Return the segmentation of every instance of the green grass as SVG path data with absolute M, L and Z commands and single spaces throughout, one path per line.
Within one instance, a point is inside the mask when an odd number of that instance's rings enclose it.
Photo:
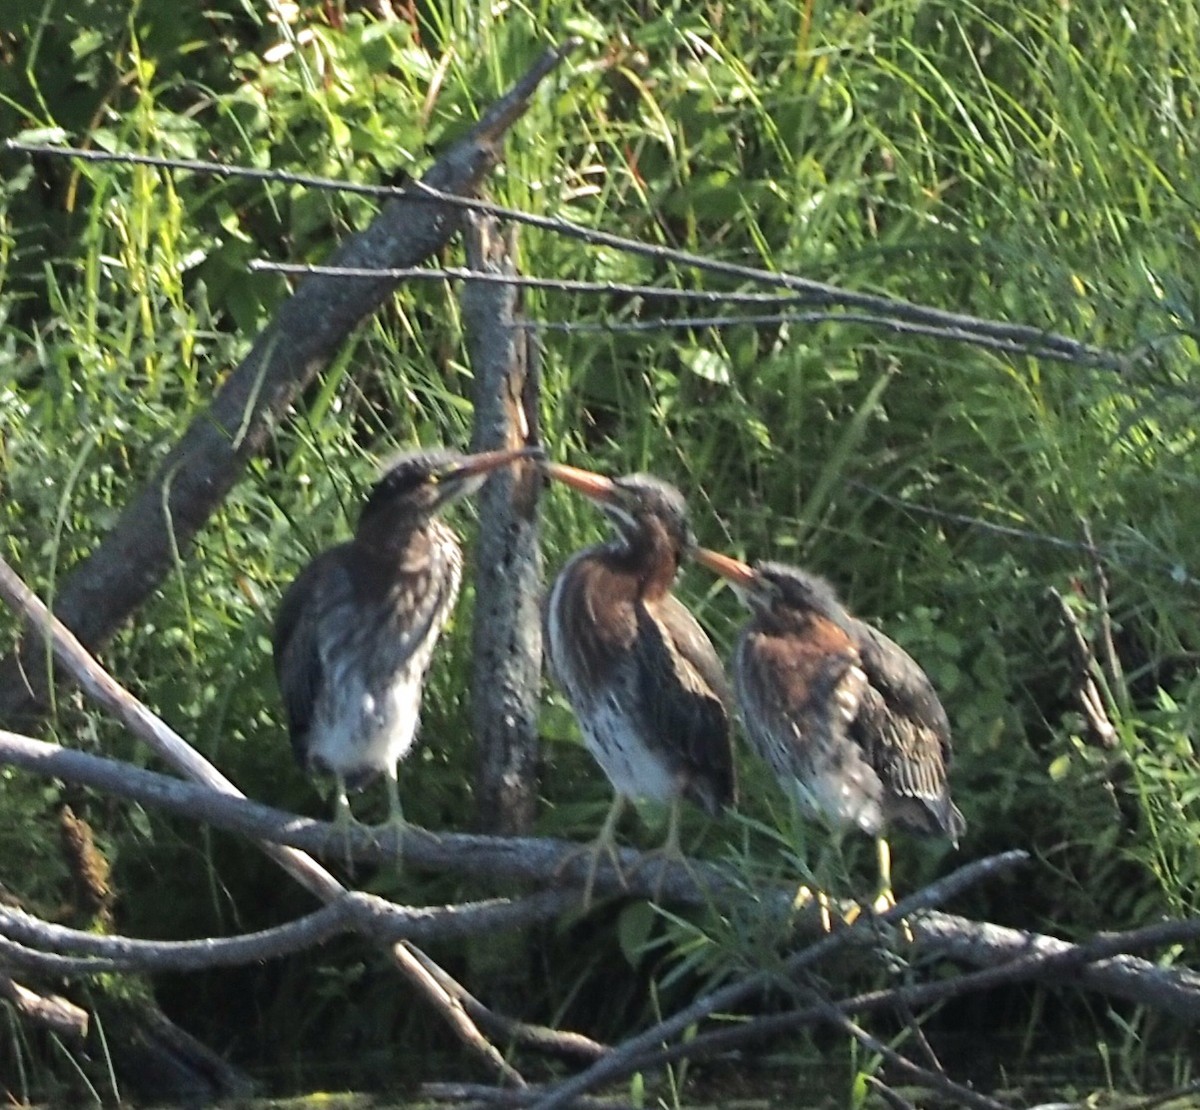
M 504 10 L 429 0 L 419 30 L 354 12 L 332 25 L 310 4 L 291 30 L 312 32 L 291 54 L 265 61 L 279 30 L 230 0 L 181 17 L 171 4 L 101 0 L 76 12 L 30 2 L 0 13 L 0 132 L 61 128 L 69 140 L 367 180 L 421 170 L 546 43 L 579 32 L 586 42 L 518 124 L 489 192 L 500 201 L 670 246 L 1072 335 L 1136 357 L 1120 375 L 838 323 L 545 335 L 543 418 L 554 455 L 605 470 L 661 472 L 688 492 L 701 542 L 742 554 L 799 560 L 830 577 L 853 607 L 901 641 L 935 678 L 956 728 L 955 794 L 971 825 L 962 855 L 1026 846 L 1039 858 L 1014 905 L 1011 889 L 975 893 L 970 910 L 1071 936 L 1198 910 L 1196 771 L 1197 542 L 1195 207 L 1200 9 L 1192 0 L 1130 9 L 1039 0 L 974 6 L 944 2 L 526 5 Z M 1 157 L 0 202 L 0 544 L 43 595 L 85 555 L 240 356 L 286 290 L 282 280 L 245 272 L 250 258 L 317 259 L 371 216 L 364 198 L 114 166 Z M 313 552 L 343 537 L 377 459 L 404 443 L 468 440 L 470 380 L 454 292 L 416 282 L 400 290 L 310 390 L 148 606 L 105 652 L 106 663 L 257 798 L 319 814 L 324 805 L 288 759 L 269 662 L 269 615 L 286 581 Z M 116 861 L 125 928 L 140 935 L 194 935 L 276 920 L 301 904 L 245 846 L 96 799 L 90 816 Z M 721 929 L 674 933 L 639 955 L 627 916 L 569 929 L 531 991 L 531 1007 L 614 1034 L 651 1016 L 645 981 L 660 979 L 663 1008 L 746 957 Z M 424 1044 L 426 1019 L 398 1001 L 387 974 L 365 975 L 352 1008 L 329 955 L 315 995 L 307 963 L 255 980 L 194 979 L 166 994 L 186 1020 L 222 997 L 245 996 L 245 1060 L 257 1062 L 272 1033 L 299 1056 L 318 1044 Z M 423 746 L 403 771 L 410 815 L 434 825 L 470 826 L 467 607 L 447 636 L 428 690 Z M 1076 599 L 1087 628 L 1097 629 L 1100 600 L 1081 522 L 1102 550 L 1122 675 L 1109 689 L 1120 747 L 1106 752 L 1086 743 L 1050 585 Z M 543 832 L 587 836 L 607 795 L 560 700 L 547 695 Z M 519 244 L 523 269 L 543 275 L 714 287 L 715 279 L 525 228 Z M 2 841 L 49 843 L 57 787 L 7 775 Z M 755 874 L 778 867 L 778 841 L 733 821 L 712 829 L 690 814 L 686 833 Z M 549 568 L 604 531 L 593 510 L 558 491 L 546 498 L 545 543 Z M 64 696 L 49 728 L 60 740 L 144 760 L 120 730 Z M 583 322 L 634 319 L 640 308 L 619 300 L 529 291 L 530 317 Z M 742 618 L 730 595 L 692 571 L 683 592 L 724 645 Z M 747 817 L 771 827 L 787 818 L 768 775 L 743 758 Z M 63 871 L 49 850 L 30 873 L 0 877 L 39 905 L 62 897 Z M 944 851 L 903 844 L 896 883 L 908 890 L 950 865 Z M 596 998 L 597 969 L 626 954 L 629 988 Z M 404 896 L 454 898 L 453 883 L 414 877 Z M 642 319 L 691 310 L 645 303 Z M 1133 1071 L 1143 1041 L 1119 1040 Z M 380 1056 L 363 1081 L 391 1074 Z M 1098 1013 L 1095 1041 L 1114 1028 Z M 572 957 L 583 934 L 592 958 Z

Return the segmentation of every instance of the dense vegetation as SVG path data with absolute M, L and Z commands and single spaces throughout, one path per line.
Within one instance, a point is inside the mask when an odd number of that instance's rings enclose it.
M 580 33 L 586 42 L 518 124 L 489 190 L 501 202 L 660 243 L 963 312 L 1045 327 L 1129 356 L 1121 372 L 1009 355 L 842 322 L 545 333 L 544 420 L 553 455 L 608 471 L 654 470 L 689 493 L 701 542 L 738 553 L 801 561 L 829 576 L 857 611 L 877 621 L 924 665 L 942 693 L 956 732 L 955 797 L 969 821 L 965 858 L 1016 845 L 1036 856 L 1017 883 L 978 891 L 971 913 L 1072 937 L 1200 910 L 1197 625 L 1196 291 L 1200 5 L 1159 0 L 1133 7 L 1040 0 L 970 6 L 946 1 L 484 5 L 427 0 L 397 18 L 387 3 L 266 4 L 11 0 L 0 6 L 0 132 L 376 182 L 419 171 L 549 42 Z M 318 260 L 372 214 L 369 200 L 302 188 L 3 154 L 0 166 L 0 550 L 43 596 L 90 550 L 286 295 L 284 279 L 247 272 L 250 259 Z M 326 808 L 288 755 L 270 665 L 269 616 L 282 588 L 309 555 L 345 535 L 376 458 L 403 444 L 469 439 L 468 374 L 454 288 L 406 284 L 308 394 L 155 598 L 105 652 L 105 663 L 256 798 L 317 815 Z M 0 882 L 51 917 L 71 898 L 54 826 L 61 800 L 87 815 L 115 869 L 120 931 L 162 937 L 225 933 L 281 920 L 307 906 L 263 858 L 231 839 L 6 771 L 0 820 Z M 159 982 L 159 997 L 175 1019 L 279 1087 L 394 1083 L 420 1070 L 413 1058 L 441 1035 L 360 945 L 247 972 Z M 570 925 L 543 939 L 520 1004 L 531 1014 L 612 1036 L 749 957 L 733 935 L 700 936 L 635 904 Z M 402 772 L 407 813 L 429 827 L 471 827 L 467 598 L 433 671 L 421 748 Z M 744 819 L 687 825 L 692 847 L 764 877 L 789 873 L 793 822 L 767 773 L 744 757 Z M 1120 1084 L 1159 1081 L 1175 1035 L 1132 1011 L 1110 1014 L 1069 996 L 1053 1027 Z M 590 837 L 608 799 L 564 705 L 547 692 L 541 834 Z M 523 228 L 522 267 L 547 276 L 723 287 L 718 280 Z M 1100 646 L 1109 619 L 1115 658 L 1104 693 L 1117 740 L 1099 745 L 1078 714 L 1075 673 L 1049 587 L 1062 591 Z M 685 307 L 530 291 L 530 317 L 581 324 L 683 314 Z M 45 732 L 63 743 L 145 760 L 119 727 L 61 696 Z M 602 533 L 596 512 L 555 490 L 544 505 L 548 565 Z M 690 572 L 682 591 L 724 645 L 742 617 L 731 594 Z M 981 1028 L 1033 1034 L 1043 1002 L 1030 995 L 966 1012 Z M 900 843 L 896 872 L 903 892 L 949 866 L 950 849 Z M 456 897 L 446 879 L 375 875 L 374 888 L 414 902 Z

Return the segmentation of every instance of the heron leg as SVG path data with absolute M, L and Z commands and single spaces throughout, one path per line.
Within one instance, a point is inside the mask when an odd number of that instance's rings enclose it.
M 393 765 L 385 771 L 385 778 L 388 801 L 388 816 L 387 825 L 393 837 L 397 868 L 401 868 L 403 864 L 403 848 L 407 825 L 402 809 L 399 794 L 396 769 Z
M 581 856 L 586 855 L 590 857 L 585 881 L 583 897 L 583 909 L 589 909 L 599 860 L 601 854 L 607 854 L 622 885 L 626 885 L 626 880 L 621 870 L 616 845 L 616 829 L 626 804 L 627 798 L 619 792 L 614 794 L 613 800 L 597 838 L 590 844 L 570 853 L 558 866 L 555 873 L 556 877 L 562 873 L 570 863 Z
M 897 903 L 891 881 L 891 855 L 889 842 L 881 835 L 877 840 L 877 854 L 880 890 L 873 907 L 876 913 L 884 913 L 895 907 Z M 908 920 L 903 920 L 899 923 L 906 942 L 913 943 L 915 938 Z
M 897 905 L 891 882 L 891 855 L 889 842 L 885 837 L 879 836 L 876 840 L 876 846 L 880 887 L 879 893 L 874 904 L 876 912 L 885 912 Z
M 633 869 L 637 872 L 653 863 L 657 863 L 657 873 L 652 890 L 652 895 L 655 900 L 660 898 L 664 879 L 672 865 L 679 864 L 685 868 L 694 882 L 699 886 L 699 879 L 682 850 L 680 836 L 681 796 L 677 793 L 671 797 L 669 812 L 667 836 L 661 846 L 645 853 Z
M 895 907 L 896 901 L 891 882 L 891 855 L 889 841 L 881 835 L 876 837 L 877 868 L 879 877 L 879 891 L 872 905 L 872 910 L 877 914 L 885 913 Z M 845 924 L 852 924 L 861 914 L 862 906 L 857 906 L 846 915 Z M 907 921 L 901 921 L 901 925 L 905 938 L 911 943 L 914 939 L 911 929 Z
M 335 772 L 335 792 L 333 826 L 333 839 L 340 840 L 344 853 L 344 861 L 348 873 L 353 875 L 355 870 L 352 849 L 352 832 L 358 824 L 351 810 L 344 776 Z

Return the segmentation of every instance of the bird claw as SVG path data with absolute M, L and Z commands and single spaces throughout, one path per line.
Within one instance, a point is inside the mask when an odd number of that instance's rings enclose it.
M 894 894 L 890 888 L 885 888 L 878 895 L 870 907 L 871 911 L 878 917 L 894 909 L 897 903 Z M 862 904 L 857 904 L 846 914 L 843 920 L 846 925 L 852 925 L 862 914 L 865 908 Z M 914 943 L 915 937 L 908 922 L 905 918 L 898 923 L 905 939 L 909 943 Z
M 332 827 L 323 847 L 322 855 L 332 856 L 340 845 L 343 853 L 343 860 L 347 872 L 352 878 L 355 874 L 355 865 L 352 840 L 355 830 L 364 827 L 354 816 L 343 793 L 336 801 Z
M 832 933 L 832 923 L 831 902 L 827 893 L 821 889 L 816 891 L 805 885 L 800 885 L 792 901 L 792 908 L 793 912 L 799 911 L 810 903 L 816 901 L 819 911 L 822 931 L 827 934 Z
M 657 864 L 657 873 L 650 891 L 654 901 L 661 900 L 662 889 L 665 878 L 674 867 L 681 866 L 698 889 L 701 885 L 699 875 L 691 862 L 677 845 L 668 844 L 644 853 L 631 869 L 631 876 Z
M 618 881 L 623 889 L 628 889 L 628 881 L 621 867 L 616 845 L 609 839 L 601 838 L 571 852 L 559 863 L 554 872 L 554 877 L 557 881 L 577 859 L 584 856 L 590 857 L 583 890 L 582 907 L 585 912 L 590 909 L 595 879 L 601 854 L 607 854 Z

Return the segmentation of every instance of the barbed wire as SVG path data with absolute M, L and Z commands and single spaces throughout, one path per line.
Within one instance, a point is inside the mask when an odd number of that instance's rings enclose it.
M 801 295 L 689 289 L 653 285 L 507 274 L 475 270 L 464 267 L 405 267 L 389 268 L 349 267 L 319 264 L 287 263 L 266 259 L 254 259 L 248 264 L 250 272 L 273 272 L 297 276 L 325 276 L 355 278 L 385 278 L 397 280 L 458 280 L 544 289 L 566 293 L 587 293 L 655 297 L 684 301 L 739 304 L 803 304 L 805 299 Z
M 442 192 L 414 179 L 399 185 L 363 184 L 293 172 L 233 165 L 205 160 L 75 148 L 8 139 L 3 146 L 13 152 L 178 170 L 223 178 L 238 178 L 380 198 L 431 202 L 486 214 L 587 242 L 729 278 L 786 289 L 782 294 L 669 288 L 663 286 L 493 274 L 460 267 L 353 268 L 254 260 L 251 271 L 406 280 L 462 280 L 507 283 L 570 293 L 602 293 L 717 304 L 824 305 L 840 311 L 666 318 L 626 321 L 527 321 L 522 325 L 536 331 L 570 333 L 633 333 L 664 329 L 832 323 L 857 324 L 1097 368 L 1122 375 L 1148 352 L 1145 348 L 1121 355 L 1050 331 L 934 309 L 884 295 L 853 292 L 793 274 L 758 269 L 588 228 L 559 217 L 541 216 L 481 200 Z M 851 478 L 847 483 L 904 512 L 935 518 L 1009 538 L 1082 553 L 1128 570 L 1130 557 L 1119 550 L 906 500 Z M 1162 556 L 1134 559 L 1136 565 L 1153 567 L 1178 584 L 1200 585 L 1181 563 Z M 1176 390 L 1194 401 L 1191 391 Z
M 653 285 L 501 274 L 455 266 L 377 268 L 279 262 L 262 258 L 250 261 L 249 271 L 278 273 L 291 276 L 326 276 L 352 278 L 384 278 L 400 281 L 462 280 L 548 290 L 553 292 L 655 298 L 687 302 L 783 305 L 803 305 L 812 299 L 806 294 L 779 294 L 687 289 Z M 819 312 L 740 315 L 661 317 L 642 320 L 608 321 L 518 320 L 517 327 L 540 333 L 603 333 L 607 334 L 642 333 L 667 330 L 786 325 L 810 326 L 832 323 L 863 325 L 896 333 L 967 343 L 981 348 L 1035 357 L 1060 358 L 1054 350 L 1034 347 L 1022 342 L 964 333 L 961 329 L 914 323 L 875 313 L 840 310 Z
M 4 146 L 14 152 L 72 158 L 92 162 L 110 162 L 175 169 L 227 178 L 236 177 L 369 196 L 431 202 L 490 215 L 597 245 L 730 278 L 782 288 L 804 296 L 804 303 L 844 306 L 931 327 L 944 328 L 964 342 L 1003 341 L 1047 359 L 1124 373 L 1133 356 L 1114 353 L 1044 329 L 1000 322 L 929 307 L 886 295 L 856 292 L 796 275 L 715 259 L 590 228 L 559 217 L 541 216 L 485 201 L 443 192 L 415 179 L 398 186 L 364 185 L 304 174 L 237 166 L 203 160 L 75 148 L 9 139 Z

